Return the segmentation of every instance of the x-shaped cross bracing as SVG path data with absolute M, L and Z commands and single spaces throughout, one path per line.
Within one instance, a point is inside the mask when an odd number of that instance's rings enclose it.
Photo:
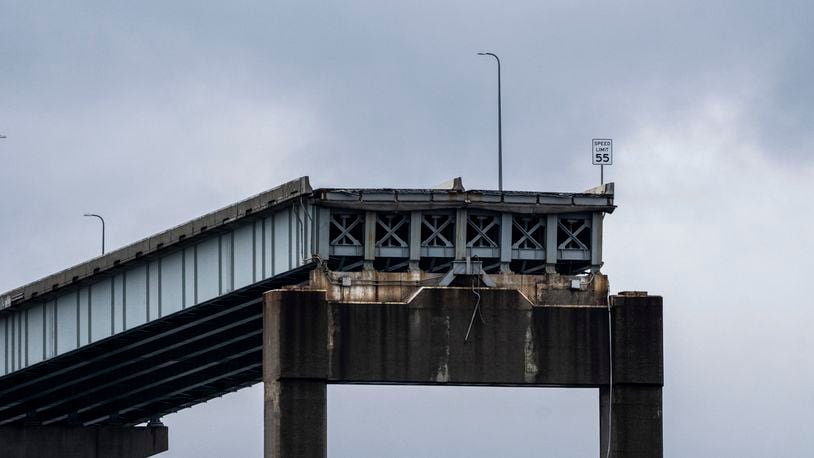
M 558 249 L 575 249 L 588 250 L 588 246 L 578 239 L 578 235 L 585 229 L 589 228 L 587 220 L 581 219 L 582 224 L 577 229 L 573 231 L 568 227 L 562 223 L 562 221 L 559 222 L 559 227 L 566 233 L 567 239 L 558 245 Z
M 361 242 L 351 235 L 351 231 L 362 222 L 361 215 L 353 214 L 339 214 L 341 215 L 332 215 L 331 220 L 332 224 L 340 231 L 339 235 L 331 241 L 331 245 L 350 246 L 362 246 Z M 348 219 L 352 217 L 355 218 L 352 222 L 348 223 Z M 342 220 L 337 222 L 337 216 Z
M 381 217 L 377 216 L 377 223 L 387 232 L 376 242 L 376 246 L 381 247 L 383 246 L 388 247 L 401 247 L 403 248 L 408 246 L 407 242 L 400 238 L 396 233 L 399 228 L 406 224 L 408 220 L 406 216 L 402 215 L 386 215 L 387 221 L 383 221 Z M 393 226 L 393 219 L 399 218 L 398 222 Z
M 467 242 L 467 247 L 490 247 L 495 248 L 498 246 L 486 233 L 493 227 L 497 225 L 497 218 L 483 215 L 478 215 L 473 217 L 469 217 L 468 220 L 469 224 L 477 233 L 472 239 Z M 489 223 L 484 225 L 484 221 L 488 218 L 492 218 Z M 477 224 L 472 220 L 477 219 Z
M 445 228 L 455 221 L 450 215 L 424 215 L 422 218 L 423 223 L 431 232 L 429 236 L 422 241 L 421 245 L 431 247 L 453 247 L 453 243 L 446 238 L 442 233 Z M 439 224 L 439 220 L 444 218 L 444 221 Z M 428 217 L 432 218 L 431 222 Z
M 537 218 L 535 224 L 530 228 L 528 228 L 530 222 L 535 221 L 533 218 L 522 218 L 523 223 L 522 225 L 518 223 L 516 218 L 513 218 L 513 226 L 519 230 L 522 236 L 512 245 L 513 249 L 525 248 L 526 249 L 530 248 L 535 249 L 544 249 L 543 244 L 532 236 L 533 233 L 539 229 L 544 227 L 544 223 L 542 218 Z

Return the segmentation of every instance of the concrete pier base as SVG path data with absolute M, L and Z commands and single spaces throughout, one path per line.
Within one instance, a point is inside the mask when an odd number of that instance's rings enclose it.
M 607 457 L 608 420 L 611 419 L 611 446 L 610 457 L 646 457 L 659 458 L 663 457 L 662 446 L 662 387 L 653 386 L 625 385 L 613 385 L 612 408 L 610 410 L 610 389 L 606 387 L 600 388 L 600 457 Z
M 325 380 L 281 380 L 265 384 L 265 425 L 264 456 L 284 457 L 325 457 L 327 448 L 327 385 Z
M 585 387 L 600 389 L 601 456 L 605 456 L 609 418 L 612 457 L 662 457 L 661 389 L 663 384 L 661 298 L 645 295 L 611 296 L 614 382 L 611 389 L 610 378 L 608 307 L 582 304 L 540 305 L 531 302 L 528 295 L 511 288 L 482 288 L 478 292 L 483 321 L 476 319 L 468 341 L 465 337 L 477 298 L 472 288 L 422 287 L 405 302 L 345 302 L 320 290 L 281 290 L 265 293 L 264 320 L 265 458 L 327 456 L 326 391 L 327 383 L 370 383 L 393 384 Z
M 102 457 L 121 458 L 145 458 L 168 450 L 168 429 L 164 426 L 132 427 L 106 426 L 86 427 L 76 426 L 21 426 L 19 427 L 0 427 L 0 456 L 7 458 L 98 458 Z

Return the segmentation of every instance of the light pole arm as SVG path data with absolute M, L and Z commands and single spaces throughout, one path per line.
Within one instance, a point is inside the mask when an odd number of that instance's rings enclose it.
M 84 214 L 84 216 L 89 217 L 94 217 L 98 218 L 101 222 L 102 226 L 102 253 L 104 256 L 105 250 L 105 221 L 103 217 L 97 214 Z

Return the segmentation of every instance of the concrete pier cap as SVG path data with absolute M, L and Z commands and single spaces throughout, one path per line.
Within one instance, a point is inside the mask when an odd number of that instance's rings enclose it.
M 305 285 L 267 292 L 264 296 L 265 457 L 327 456 L 326 386 L 332 383 L 565 387 L 599 388 L 602 457 L 610 444 L 610 457 L 662 457 L 661 389 L 663 384 L 661 298 L 637 291 L 608 297 L 608 278 L 601 273 L 579 276 L 553 274 L 529 275 L 503 273 L 490 276 L 496 286 L 486 288 L 476 275 L 460 275 L 450 286 L 437 286 L 443 275 L 423 272 L 335 272 L 318 267 Z
M 99 426 L 63 426 L 8 426 L 0 427 L 0 456 L 7 458 L 97 458 L 106 457 L 129 458 L 146 458 L 168 450 L 168 427 L 161 425 L 154 425 L 143 427 L 128 427 L 111 425 Z

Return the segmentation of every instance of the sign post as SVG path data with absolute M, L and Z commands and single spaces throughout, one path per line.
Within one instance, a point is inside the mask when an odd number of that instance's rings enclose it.
M 613 143 L 612 139 L 606 138 L 594 138 L 592 141 L 592 165 L 600 165 L 600 184 L 604 186 L 604 165 L 613 165 Z

